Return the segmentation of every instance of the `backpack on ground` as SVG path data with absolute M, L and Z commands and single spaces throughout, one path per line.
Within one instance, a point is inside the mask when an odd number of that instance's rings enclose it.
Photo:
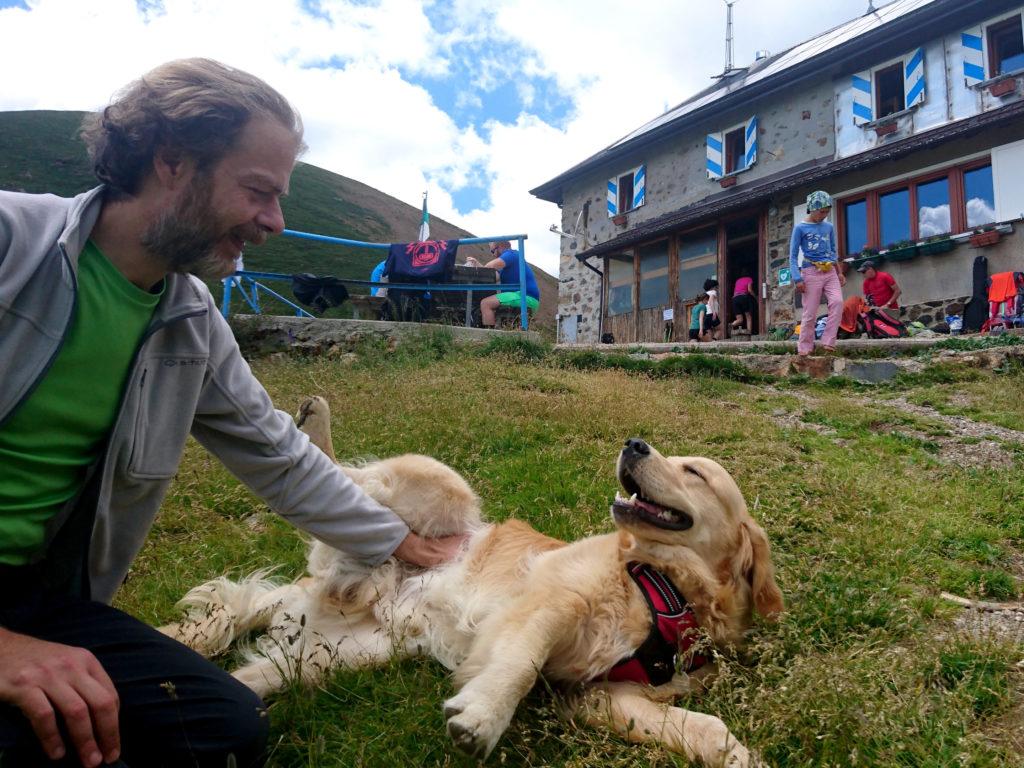
M 908 335 L 905 324 L 878 308 L 870 308 L 860 316 L 869 338 L 882 339 L 900 338 Z

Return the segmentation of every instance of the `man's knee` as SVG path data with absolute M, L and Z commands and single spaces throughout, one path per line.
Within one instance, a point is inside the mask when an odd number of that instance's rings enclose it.
M 265 758 L 265 750 L 269 735 L 269 715 L 265 704 L 254 694 L 251 701 L 239 703 L 234 716 L 225 720 L 225 740 L 230 745 L 231 753 L 235 755 L 237 766 L 262 766 Z
M 269 714 L 263 701 L 247 688 L 240 686 L 241 690 L 232 698 L 222 704 L 218 721 L 211 730 L 215 736 L 209 743 L 202 745 L 201 751 L 208 754 L 200 755 L 199 765 L 213 765 L 262 766 L 265 758 L 265 749 L 269 735 Z M 234 763 L 229 762 L 229 756 L 233 756 Z

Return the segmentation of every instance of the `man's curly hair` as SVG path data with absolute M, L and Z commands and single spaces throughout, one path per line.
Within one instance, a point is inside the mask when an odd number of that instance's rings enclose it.
M 96 177 L 108 187 L 108 194 L 114 198 L 134 196 L 152 168 L 152 160 L 158 151 L 176 152 L 193 160 L 200 171 L 208 170 L 231 148 L 250 119 L 261 116 L 273 118 L 293 132 L 299 152 L 305 150 L 301 118 L 284 97 L 259 78 L 209 59 L 191 58 L 172 61 L 161 65 L 124 88 L 107 108 L 85 118 L 81 130 Z

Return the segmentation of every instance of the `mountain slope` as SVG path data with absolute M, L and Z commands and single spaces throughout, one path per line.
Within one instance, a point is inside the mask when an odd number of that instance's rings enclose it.
M 405 242 L 416 238 L 422 211 L 365 184 L 300 161 L 292 176 L 290 194 L 281 202 L 288 229 L 369 242 Z M 0 112 L 0 189 L 30 192 L 50 192 L 64 196 L 74 195 L 96 185 L 85 150 L 77 134 L 84 112 L 25 111 L 21 112 Z M 289 274 L 301 272 L 367 280 L 373 267 L 386 255 L 384 251 L 324 244 L 281 236 L 244 254 L 246 269 Z M 557 279 L 533 266 L 541 292 L 541 308 L 536 325 L 553 328 L 557 300 Z M 466 238 L 474 235 L 432 215 L 430 222 L 431 237 L 441 239 Z M 488 257 L 485 245 L 460 247 L 459 260 L 471 254 L 485 262 Z M 288 296 L 286 284 L 273 282 L 270 287 Z

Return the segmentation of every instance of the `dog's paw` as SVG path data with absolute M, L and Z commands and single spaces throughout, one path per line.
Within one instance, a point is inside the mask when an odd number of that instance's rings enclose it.
M 760 759 L 753 755 L 740 743 L 733 738 L 730 744 L 719 751 L 714 760 L 708 760 L 706 764 L 723 768 L 769 768 Z
M 444 714 L 447 720 L 447 730 L 454 743 L 460 750 L 477 759 L 485 759 L 491 752 L 511 721 L 511 714 L 506 715 L 488 704 L 474 699 L 464 691 L 444 703 Z

